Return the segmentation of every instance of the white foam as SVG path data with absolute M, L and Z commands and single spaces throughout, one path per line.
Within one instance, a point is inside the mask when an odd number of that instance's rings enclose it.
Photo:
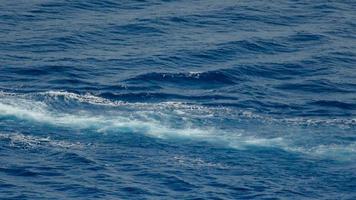
M 94 104 L 99 105 L 114 106 L 118 106 L 125 105 L 125 103 L 120 101 L 113 101 L 103 98 L 87 93 L 88 94 L 81 95 L 64 91 L 49 91 L 47 92 L 40 93 L 38 94 L 44 95 L 48 95 L 49 97 L 53 97 L 57 98 L 58 97 L 64 97 L 65 100 L 75 100 L 79 102 L 86 103 Z
M 173 157 L 173 161 L 172 163 L 183 166 L 187 167 L 200 168 L 207 168 L 205 167 L 211 168 L 215 168 L 226 169 L 230 168 L 228 165 L 220 163 L 212 162 L 210 162 L 198 157 L 190 157 L 183 155 L 177 155 Z
M 46 123 L 51 125 L 68 127 L 87 128 L 93 128 L 100 132 L 112 131 L 127 132 L 134 132 L 144 134 L 148 136 L 164 139 L 190 139 L 215 143 L 215 142 L 228 145 L 235 147 L 243 145 L 266 145 L 267 141 L 257 141 L 257 139 L 243 138 L 240 133 L 225 133 L 220 130 L 215 130 L 213 127 L 199 128 L 190 127 L 187 123 L 184 127 L 178 128 L 174 128 L 164 125 L 158 120 L 151 118 L 145 118 L 142 120 L 133 119 L 129 117 L 117 116 L 90 115 L 89 113 L 81 112 L 81 115 L 60 113 L 56 114 L 45 109 L 38 105 L 31 109 L 28 109 L 28 104 L 18 105 L 18 106 L 0 103 L 0 112 L 2 116 L 7 115 L 16 117 L 22 119 L 31 120 L 40 123 Z M 238 141 L 236 142 L 232 144 L 232 141 Z
M 124 132 L 126 130 L 130 132 L 141 132 L 153 136 L 161 138 L 167 138 L 176 136 L 177 134 L 183 137 L 199 137 L 206 132 L 199 129 L 190 128 L 182 129 L 174 129 L 162 125 L 157 121 L 153 119 L 141 121 L 121 116 L 114 116 L 92 115 L 83 111 L 78 115 L 65 113 L 58 113 L 56 114 L 47 110 L 40 105 L 30 102 L 25 103 L 23 101 L 21 105 L 17 105 L 0 103 L 0 115 L 5 116 L 13 116 L 22 119 L 30 120 L 41 123 L 47 123 L 52 125 L 69 127 L 88 128 L 97 128 L 98 132 L 103 132 L 107 130 L 118 130 Z M 29 108 L 31 104 L 34 107 Z
M 0 111 L 1 115 L 8 115 L 15 116 L 20 118 L 29 119 L 35 119 L 43 121 L 47 121 L 48 116 L 47 116 L 44 114 L 39 110 L 37 110 L 34 108 L 31 110 L 25 108 L 17 107 L 16 106 L 2 103 L 0 103 Z
M 207 120 L 215 115 L 224 116 L 233 113 L 230 109 L 224 108 L 220 108 L 216 110 L 197 105 L 192 105 L 176 102 L 169 102 L 153 104 L 143 103 L 126 103 L 118 101 L 113 101 L 99 97 L 90 94 L 82 95 L 66 92 L 60 92 L 51 91 L 43 93 L 18 95 L 8 93 L 0 93 L 0 116 L 10 116 L 25 120 L 29 120 L 38 123 L 44 123 L 55 126 L 85 129 L 90 128 L 100 133 L 115 132 L 126 133 L 131 132 L 143 134 L 151 137 L 163 139 L 185 139 L 202 141 L 238 149 L 244 149 L 254 146 L 279 148 L 288 151 L 312 155 L 347 154 L 355 154 L 356 144 L 334 145 L 333 144 L 321 145 L 316 144 L 308 148 L 302 145 L 295 145 L 293 137 L 298 137 L 299 142 L 303 134 L 299 135 L 293 135 L 292 139 L 289 136 L 277 135 L 273 137 L 260 135 L 246 134 L 243 130 L 233 129 L 223 130 L 216 127 L 200 125 L 198 126 L 191 122 L 191 118 L 203 119 L 207 117 Z M 55 98 L 61 97 L 67 100 L 98 105 L 109 106 L 113 106 L 113 113 L 107 113 L 103 111 L 95 114 L 85 110 L 79 110 L 74 113 L 68 113 L 50 108 L 45 101 L 38 101 L 31 98 L 35 95 L 42 95 L 55 102 L 60 100 Z M 244 111 L 232 116 L 237 118 L 241 117 L 252 120 L 264 120 L 278 124 L 284 122 L 288 125 L 298 126 L 301 124 L 315 124 L 319 123 L 326 124 L 339 123 L 349 125 L 355 123 L 354 119 L 345 120 L 345 119 L 312 120 L 298 119 L 285 119 L 281 120 L 270 118 L 265 118 L 248 111 Z M 183 121 L 179 126 L 172 126 L 171 120 L 175 120 L 176 117 Z M 129 109 L 124 112 L 119 109 L 124 106 Z M 173 118 L 166 122 L 165 119 Z
M 344 159 L 355 159 L 356 157 L 356 144 L 354 141 L 353 143 L 345 144 L 325 144 L 308 147 L 286 146 L 284 149 L 289 151 L 301 153 L 310 155 L 315 156 Z
M 22 147 L 33 148 L 47 146 L 47 147 L 64 148 L 72 148 L 70 149 L 76 148 L 80 148 L 84 147 L 82 143 L 76 142 L 78 143 L 73 143 L 65 141 L 58 140 L 54 140 L 49 137 L 40 137 L 28 135 L 26 135 L 19 133 L 0 133 L 0 140 L 5 140 L 3 139 L 9 140 L 10 146 L 17 147 Z
M 291 118 L 282 118 L 282 119 L 265 116 L 244 110 L 236 110 L 225 107 L 212 108 L 199 105 L 189 104 L 182 102 L 173 102 L 149 103 L 130 103 L 122 101 L 115 101 L 107 99 L 88 93 L 82 95 L 65 91 L 51 91 L 36 93 L 19 94 L 0 91 L 0 97 L 5 98 L 10 98 L 18 100 L 23 99 L 32 100 L 36 96 L 40 96 L 49 101 L 56 101 L 58 97 L 62 97 L 65 100 L 69 100 L 96 105 L 118 107 L 127 107 L 145 110 L 173 110 L 181 114 L 189 113 L 190 114 L 202 114 L 206 115 L 206 113 L 215 114 L 224 114 L 247 119 L 254 119 L 262 121 L 277 123 L 287 123 L 293 125 L 318 125 L 322 124 L 327 125 L 348 125 L 352 126 L 356 125 L 356 118 L 329 118 L 325 119 L 317 118 L 305 118 L 301 117 Z

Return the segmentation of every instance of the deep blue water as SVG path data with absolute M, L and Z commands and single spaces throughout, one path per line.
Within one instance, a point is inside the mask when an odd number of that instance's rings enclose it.
M 216 0 L 148 0 L 144 1 L 112 0 L 50 0 L 6 1 L 0 2 L 0 199 L 356 199 L 356 1 L 296 0 L 274 1 Z

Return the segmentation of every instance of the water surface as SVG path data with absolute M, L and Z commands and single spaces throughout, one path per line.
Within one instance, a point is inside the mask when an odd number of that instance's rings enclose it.
M 356 199 L 356 181 L 356 18 L 354 1 L 232 1 L 216 1 L 210 0 L 182 1 L 152 0 L 148 1 L 78 0 L 45 1 L 41 0 L 21 1 L 2 1 L 0 8 L 0 199 L 311 199 Z

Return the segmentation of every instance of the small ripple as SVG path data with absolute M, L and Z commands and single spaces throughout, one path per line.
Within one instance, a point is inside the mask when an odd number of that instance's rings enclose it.
M 238 80 L 227 73 L 223 71 L 211 71 L 209 72 L 200 72 L 178 73 L 150 73 L 137 76 L 126 80 L 128 82 L 140 82 L 147 83 L 145 82 L 168 83 L 172 83 L 180 85 L 189 85 L 193 87 L 198 84 L 198 87 L 207 87 L 213 85 L 220 85 L 233 84 Z

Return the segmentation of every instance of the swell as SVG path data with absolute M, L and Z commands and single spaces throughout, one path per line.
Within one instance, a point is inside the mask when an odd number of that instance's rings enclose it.
M 55 33 L 51 34 L 41 28 L 29 34 L 17 34 L 12 37 L 6 37 L 1 54 L 5 61 L 0 70 L 0 88 L 27 92 L 53 90 L 65 90 L 83 93 L 88 92 L 114 100 L 122 100 L 135 102 L 185 101 L 198 104 L 234 106 L 240 109 L 251 108 L 258 112 L 268 114 L 296 116 L 339 116 L 350 117 L 355 116 L 356 108 L 354 102 L 355 85 L 353 49 L 351 42 L 337 39 L 328 30 L 312 31 L 302 31 L 305 16 L 279 16 L 278 9 L 274 10 L 279 18 L 279 25 L 286 26 L 296 23 L 300 25 L 297 31 L 287 31 L 278 26 L 277 30 L 270 30 L 266 24 L 274 23 L 272 19 L 267 17 L 257 2 L 258 7 L 241 7 L 234 5 L 226 6 L 216 3 L 218 9 L 212 9 L 209 15 L 195 7 L 196 14 L 179 11 L 172 17 L 168 12 L 159 17 L 152 14 L 152 9 L 145 7 L 146 2 L 132 2 L 133 8 L 143 8 L 150 16 L 142 17 L 127 15 L 122 16 L 125 22 L 121 24 L 105 21 L 105 16 L 97 16 L 92 24 L 72 24 L 65 26 L 55 27 Z M 84 7 L 94 8 L 99 5 L 106 9 L 110 5 L 119 7 L 123 5 L 109 1 L 100 3 L 47 3 L 35 5 L 47 11 L 54 10 L 56 6 L 71 7 L 63 10 L 74 15 L 70 17 L 82 19 L 73 12 Z M 181 34 L 182 27 L 193 28 L 198 22 L 194 19 L 207 20 L 209 27 L 213 26 L 224 27 L 230 23 L 237 30 L 244 30 L 241 37 L 230 35 L 223 30 L 207 30 L 203 28 L 183 30 L 191 34 Z M 254 21 L 263 32 L 247 30 L 237 23 L 245 20 Z M 21 54 L 31 50 L 40 51 L 41 57 L 31 57 L 35 54 Z M 75 27 L 83 25 L 83 30 L 62 30 L 62 27 Z M 177 32 L 178 38 L 172 39 L 166 36 L 173 32 Z M 214 34 L 214 41 L 204 40 Z M 235 11 L 243 11 L 247 10 L 237 15 Z M 282 7 L 289 8 L 288 2 Z M 340 9 L 336 6 L 328 9 Z M 232 21 L 223 21 L 227 17 Z M 286 19 L 290 24 L 283 23 Z M 316 22 L 310 18 L 310 23 Z M 164 26 L 169 22 L 171 26 Z M 290 18 L 295 19 L 292 23 Z M 263 31 L 270 33 L 266 35 Z

